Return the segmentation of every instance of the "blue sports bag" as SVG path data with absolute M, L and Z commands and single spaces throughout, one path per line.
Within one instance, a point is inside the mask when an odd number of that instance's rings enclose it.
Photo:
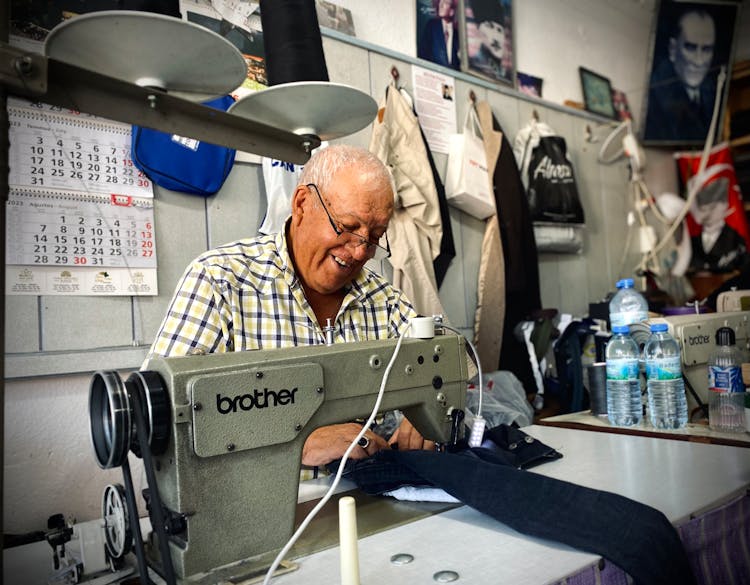
M 231 170 L 235 158 L 236 150 L 229 148 L 133 125 L 132 132 L 131 154 L 134 164 L 150 178 L 154 183 L 171 190 L 206 196 L 216 193 L 220 188 Z M 207 106 L 225 111 L 234 103 L 233 98 L 228 95 L 203 103 Z

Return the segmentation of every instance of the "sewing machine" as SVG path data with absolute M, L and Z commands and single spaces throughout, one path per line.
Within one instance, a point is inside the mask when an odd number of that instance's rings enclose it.
M 99 372 L 92 378 L 89 409 L 95 454 L 101 468 L 122 466 L 127 481 L 127 450 L 144 451 L 134 437 L 140 412 L 144 418 L 149 447 L 143 461 L 148 476 L 151 453 L 156 487 L 149 481 L 151 521 L 166 525 L 168 549 L 179 580 L 245 559 L 243 570 L 267 568 L 293 532 L 302 448 L 307 436 L 318 427 L 369 416 L 387 365 L 395 349 L 396 339 L 342 344 L 155 359 L 123 383 L 115 372 Z M 400 409 L 426 438 L 445 443 L 463 432 L 457 413 L 463 414 L 468 374 L 464 339 L 448 333 L 429 339 L 405 339 L 387 380 L 380 410 Z M 165 550 L 153 534 L 145 549 L 149 564 L 163 574 Z M 155 494 L 160 500 L 163 519 L 154 516 Z M 204 582 L 217 582 L 214 575 Z
M 651 324 L 664 322 L 668 324 L 670 334 L 678 341 L 681 349 L 682 369 L 686 384 L 689 410 L 699 405 L 693 392 L 706 404 L 708 400 L 708 358 L 716 347 L 715 336 L 717 329 L 724 326 L 730 326 L 735 332 L 737 347 L 743 352 L 744 358 L 747 362 L 750 345 L 750 311 L 727 312 L 672 316 L 650 319 L 642 323 L 631 325 L 631 333 L 642 349 L 649 335 L 649 328 Z

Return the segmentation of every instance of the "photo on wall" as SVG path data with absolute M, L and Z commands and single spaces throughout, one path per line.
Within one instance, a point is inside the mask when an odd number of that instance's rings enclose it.
M 515 66 L 513 32 L 513 19 L 512 0 L 463 0 L 463 10 L 461 14 L 464 43 L 462 54 L 462 69 L 467 72 L 512 86 L 515 82 Z
M 461 45 L 458 26 L 459 0 L 417 0 L 417 57 L 434 63 L 457 70 L 461 69 L 460 50 Z
M 709 154 L 705 170 L 701 175 L 697 174 L 702 153 L 698 151 L 686 151 L 674 153 L 679 174 L 680 190 L 685 193 L 690 187 L 697 190 L 686 219 L 691 251 L 688 273 L 731 273 L 746 267 L 748 259 L 747 253 L 750 248 L 750 233 L 731 153 L 729 146 L 724 143 L 714 147 Z
M 543 97 L 542 96 L 543 79 L 532 75 L 520 72 L 517 72 L 517 87 L 518 91 L 524 94 L 539 98 Z
M 720 108 L 716 128 L 721 129 L 731 65 L 739 4 L 734 2 L 704 1 L 700 2 L 688 1 L 661 0 L 657 12 L 652 39 L 650 66 L 647 81 L 645 116 L 642 133 L 642 142 L 646 145 L 702 145 L 707 138 L 713 111 L 717 98 Z M 723 67 L 726 71 L 726 81 L 722 89 L 718 92 L 718 76 Z
M 316 10 L 319 26 L 329 28 L 341 32 L 350 36 L 356 36 L 352 14 L 350 10 L 327 0 L 316 0 Z
M 626 119 L 632 120 L 633 118 L 632 114 L 626 94 L 621 90 L 613 88 L 612 91 L 612 98 L 615 109 L 617 113 L 617 119 L 621 121 L 628 120 Z
M 587 111 L 604 116 L 608 118 L 617 118 L 617 113 L 613 101 L 613 96 L 611 84 L 609 79 L 599 74 L 579 66 L 579 71 L 585 108 Z
M 229 21 L 219 15 L 195 11 L 186 11 L 188 21 L 202 26 L 222 36 L 234 45 L 244 57 L 248 68 L 246 78 L 241 87 L 233 92 L 238 98 L 249 92 L 264 89 L 268 84 L 265 59 L 265 53 L 262 30 L 246 28 Z

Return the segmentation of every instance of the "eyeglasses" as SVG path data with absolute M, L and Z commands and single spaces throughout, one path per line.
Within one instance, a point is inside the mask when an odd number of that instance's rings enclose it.
M 362 245 L 366 247 L 366 251 L 373 259 L 380 260 L 388 258 L 391 256 L 390 248 L 386 232 L 380 239 L 380 242 L 384 241 L 385 247 L 378 242 L 374 242 L 355 232 L 343 228 L 339 223 L 335 221 L 328 209 L 316 185 L 310 182 L 306 187 L 311 188 L 315 191 L 333 229 L 337 236 L 341 236 L 345 234 L 358 240 L 354 247 Z

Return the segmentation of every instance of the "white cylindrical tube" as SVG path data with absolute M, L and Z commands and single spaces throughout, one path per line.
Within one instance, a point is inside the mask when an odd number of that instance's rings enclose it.
M 354 498 L 350 496 L 346 496 L 339 499 L 340 560 L 341 576 L 341 585 L 360 585 L 358 553 L 358 539 L 356 515 L 356 507 Z

